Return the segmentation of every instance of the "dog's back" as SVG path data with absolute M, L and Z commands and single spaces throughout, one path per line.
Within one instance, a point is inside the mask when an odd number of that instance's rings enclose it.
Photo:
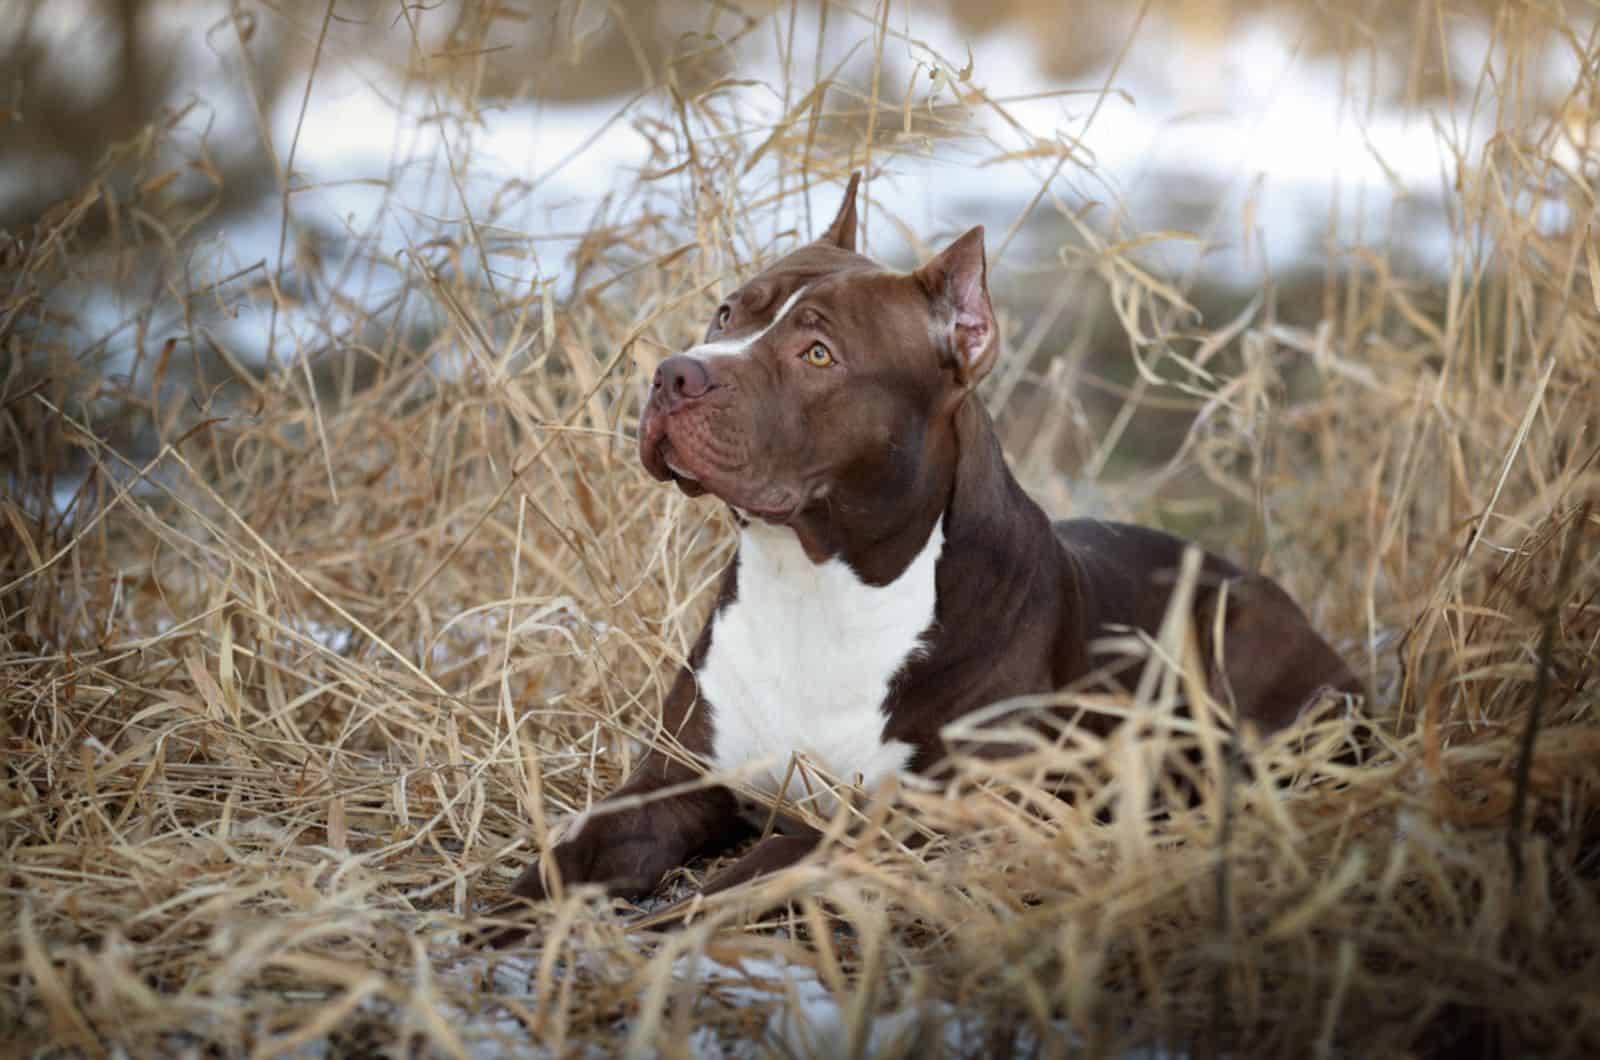
M 1355 694 L 1360 686 L 1342 658 L 1321 638 L 1304 635 L 1310 624 L 1294 600 L 1271 579 L 1247 573 L 1221 556 L 1204 552 L 1191 613 L 1214 697 L 1235 705 L 1238 716 L 1271 731 L 1288 724 L 1324 687 Z M 1090 519 L 1073 519 L 1052 523 L 1055 535 L 1066 551 L 1088 638 L 1115 636 L 1117 627 L 1130 627 L 1157 634 L 1188 543 L 1162 531 L 1137 525 Z M 1105 667 L 1124 688 L 1137 680 L 1137 661 L 1104 651 L 1091 656 L 1095 667 Z M 1214 633 L 1217 608 L 1225 601 L 1223 658 L 1217 661 Z

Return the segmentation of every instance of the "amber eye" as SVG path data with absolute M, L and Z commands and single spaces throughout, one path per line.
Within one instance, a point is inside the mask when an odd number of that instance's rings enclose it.
M 715 320 L 716 320 L 715 327 L 720 330 L 726 326 L 731 316 L 731 308 L 725 305 L 718 309 Z
M 803 359 L 808 365 L 818 368 L 825 368 L 831 366 L 834 362 L 833 355 L 823 343 L 814 343 L 803 353 Z

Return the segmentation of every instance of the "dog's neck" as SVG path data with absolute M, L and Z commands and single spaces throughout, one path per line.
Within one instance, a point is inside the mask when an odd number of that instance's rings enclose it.
M 920 554 L 936 524 L 943 518 L 945 538 L 978 541 L 990 538 L 1009 540 L 1019 527 L 1047 524 L 1049 520 L 1017 482 L 1004 458 L 991 418 L 977 394 L 969 394 L 950 414 L 950 421 L 922 455 L 922 465 L 911 489 L 876 506 L 857 508 L 825 498 L 799 514 L 789 526 L 804 553 L 820 564 L 836 558 L 847 564 L 867 585 L 882 586 L 893 582 Z

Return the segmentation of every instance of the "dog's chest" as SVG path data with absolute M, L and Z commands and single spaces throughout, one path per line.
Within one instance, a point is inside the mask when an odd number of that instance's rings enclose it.
M 845 783 L 860 782 L 866 790 L 908 765 L 913 749 L 902 741 L 884 741 L 884 703 L 893 678 L 923 647 L 923 638 L 935 621 L 937 561 L 944 541 L 941 521 L 917 557 L 895 581 L 881 588 L 864 583 L 839 559 L 815 565 L 805 555 L 791 530 L 755 524 L 741 535 L 736 597 L 713 620 L 710 648 L 697 674 L 700 693 L 712 716 L 712 763 L 721 770 L 744 770 L 751 785 L 776 794 L 788 776 L 787 799 L 798 803 L 808 799 L 818 812 L 830 813 L 835 801 L 826 791 L 826 782 L 812 772 L 818 767 Z

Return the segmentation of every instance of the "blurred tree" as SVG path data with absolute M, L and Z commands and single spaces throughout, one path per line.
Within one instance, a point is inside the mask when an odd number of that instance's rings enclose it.
M 143 154 L 154 144 L 140 138 L 149 125 L 188 103 L 213 101 L 177 98 L 193 72 L 184 69 L 170 33 L 157 36 L 151 28 L 156 9 L 197 8 L 186 0 L 13 0 L 0 6 L 0 70 L 6 70 L 9 127 L 0 142 L 0 230 L 24 232 L 62 199 L 79 193 L 114 149 L 130 147 Z M 259 104 L 268 109 L 287 78 L 279 35 L 256 34 L 257 19 L 247 11 L 237 8 L 220 23 L 207 27 L 184 26 L 185 31 L 204 33 L 220 58 L 230 49 L 251 48 Z M 272 176 L 256 143 L 206 144 L 219 186 L 236 199 L 257 192 Z M 131 169 L 104 174 L 120 198 L 128 183 L 151 176 Z M 92 237 L 96 222 L 91 218 L 78 234 Z

